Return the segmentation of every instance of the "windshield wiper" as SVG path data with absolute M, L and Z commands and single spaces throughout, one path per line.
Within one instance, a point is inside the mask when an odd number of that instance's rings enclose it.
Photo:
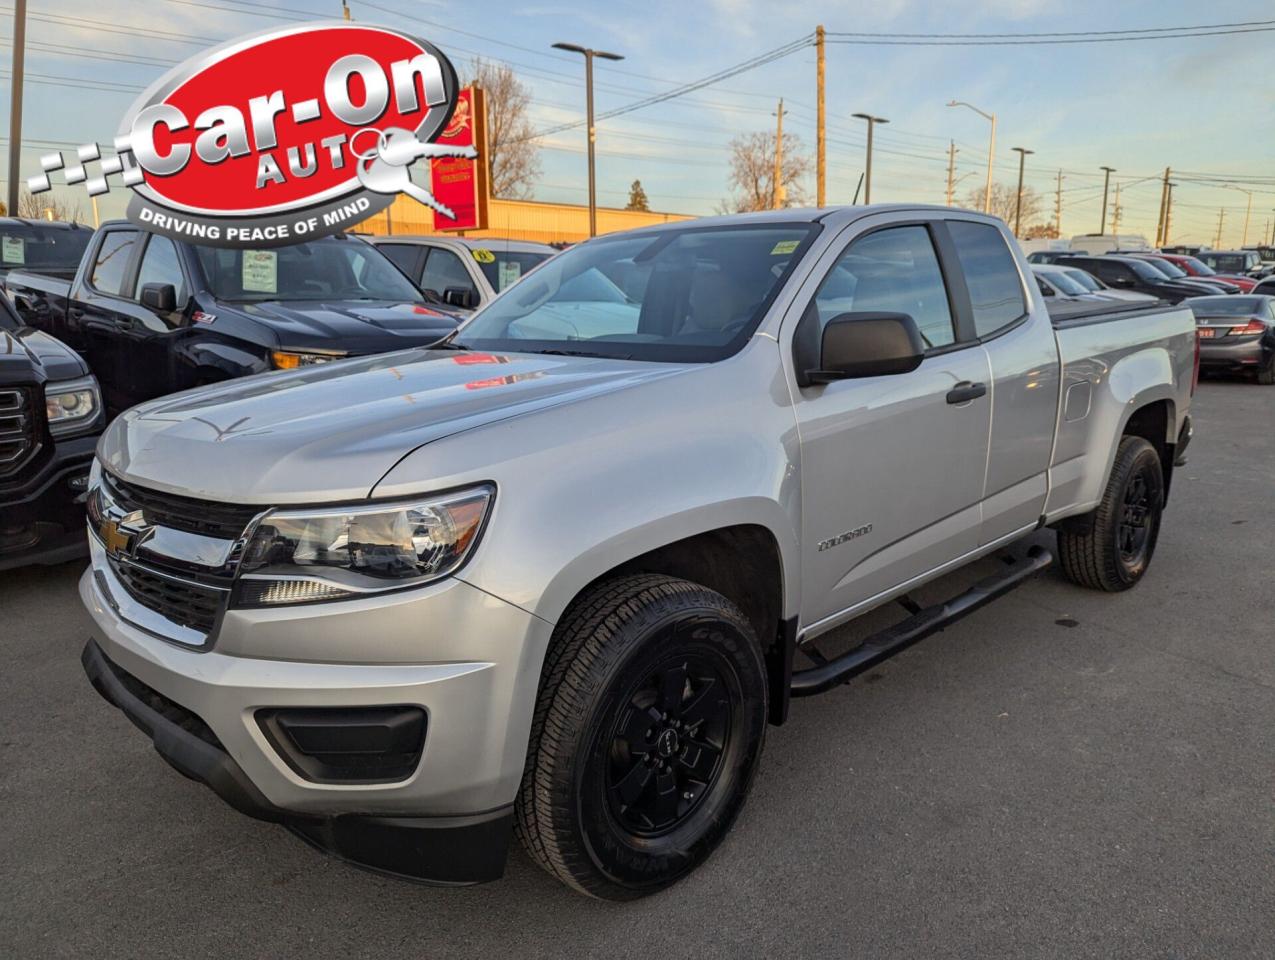
M 546 355 L 598 358 L 624 360 L 630 359 L 630 355 L 616 355 L 591 351 L 560 349 L 521 350 L 514 351 Z
M 428 349 L 437 349 L 458 350 L 467 351 L 473 348 L 452 339 L 445 339 L 428 347 Z

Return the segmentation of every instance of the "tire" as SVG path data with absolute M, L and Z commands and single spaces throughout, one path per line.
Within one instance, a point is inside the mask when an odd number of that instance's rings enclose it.
M 698 584 L 658 575 L 631 575 L 604 582 L 577 598 L 559 623 L 545 663 L 516 810 L 516 833 L 534 861 L 572 889 L 601 899 L 630 900 L 665 889 L 705 861 L 726 834 L 743 805 L 763 746 L 767 713 L 766 673 L 760 645 L 746 618 L 730 600 Z
M 1275 351 L 1271 356 L 1266 363 L 1258 370 L 1257 377 L 1257 383 L 1264 385 L 1270 385 L 1275 384 Z
M 1164 505 L 1164 482 L 1161 461 L 1155 448 L 1145 439 L 1126 436 L 1121 440 L 1102 500 L 1091 514 L 1067 522 L 1058 531 L 1059 556 L 1064 575 L 1073 582 L 1085 587 L 1111 592 L 1123 591 L 1135 585 L 1145 573 L 1155 549 Z

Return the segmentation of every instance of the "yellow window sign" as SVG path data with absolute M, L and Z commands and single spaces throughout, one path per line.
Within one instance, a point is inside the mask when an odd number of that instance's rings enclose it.
M 472 250 L 472 255 L 475 260 L 480 263 L 492 263 L 496 260 L 495 255 L 489 250 L 480 248 Z
M 781 241 L 775 244 L 771 251 L 771 255 L 781 255 L 790 254 L 796 250 L 799 245 L 799 240 L 789 240 L 785 241 Z

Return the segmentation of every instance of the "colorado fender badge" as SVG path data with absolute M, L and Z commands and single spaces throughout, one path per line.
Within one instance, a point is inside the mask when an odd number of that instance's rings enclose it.
M 438 208 L 429 193 L 410 181 L 407 168 L 416 159 L 456 150 L 431 143 L 445 127 L 458 101 L 457 75 L 450 61 L 431 43 L 392 29 L 340 21 L 274 29 L 229 42 L 180 64 L 144 92 L 124 116 L 115 144 L 120 153 L 130 152 L 135 166 L 128 217 L 145 228 L 176 238 L 214 246 L 259 248 L 285 245 L 343 231 L 388 206 L 400 191 Z

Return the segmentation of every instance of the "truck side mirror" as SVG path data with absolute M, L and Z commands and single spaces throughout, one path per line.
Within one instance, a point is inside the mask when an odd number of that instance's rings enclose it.
M 174 285 L 165 283 L 148 283 L 143 285 L 141 292 L 140 301 L 143 306 L 158 313 L 170 313 L 176 309 L 176 290 Z
M 823 328 L 816 367 L 799 362 L 799 384 L 804 386 L 846 379 L 899 374 L 914 371 L 924 359 L 926 346 L 912 317 L 902 313 L 878 312 L 852 312 L 838 315 L 830 320 Z
M 476 308 L 478 304 L 478 293 L 471 288 L 456 286 L 446 288 L 443 292 L 443 300 L 447 305 L 468 309 Z

